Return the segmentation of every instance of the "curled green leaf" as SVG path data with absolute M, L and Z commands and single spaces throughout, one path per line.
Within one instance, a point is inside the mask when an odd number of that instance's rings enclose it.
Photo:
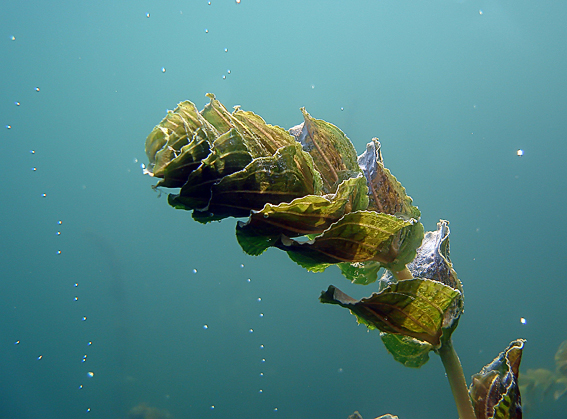
M 487 365 L 477 374 L 473 376 L 469 392 L 473 405 L 477 419 L 491 419 L 501 418 L 522 419 L 522 410 L 520 392 L 518 384 L 518 376 L 522 353 L 525 342 L 522 338 L 512 342 L 505 351 L 499 354 L 491 363 Z
M 434 348 L 439 347 L 442 333 L 442 324 L 445 313 L 455 299 L 460 297 L 460 292 L 439 282 L 415 278 L 392 284 L 380 292 L 359 300 L 355 300 L 333 286 L 321 294 L 320 301 L 324 303 L 337 304 L 350 310 L 357 318 L 359 322 L 364 324 L 371 329 L 378 329 L 383 332 L 407 336 L 430 344 Z

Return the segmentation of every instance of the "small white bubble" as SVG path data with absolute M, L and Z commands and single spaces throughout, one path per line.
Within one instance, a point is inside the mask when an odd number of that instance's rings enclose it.
M 84 321 L 88 320 L 87 319 L 86 315 L 85 317 L 84 315 L 81 320 Z
M 261 389 L 260 388 L 259 393 L 262 393 L 264 391 Z
M 210 409 L 214 409 L 216 407 L 213 405 L 211 405 Z
M 59 255 L 62 253 L 61 250 L 58 250 L 57 253 Z
M 315 87 L 315 86 L 313 83 L 311 86 L 311 89 L 314 89 Z
M 16 345 L 20 344 L 20 340 L 18 340 L 14 342 L 14 345 Z
M 262 300 L 261 297 L 258 297 L 257 300 L 259 302 L 263 301 Z
M 205 29 L 205 33 L 208 33 L 210 31 L 207 29 Z
M 44 197 L 45 198 L 46 197 L 46 193 L 44 193 L 40 195 L 42 196 L 40 197 Z
M 264 345 L 262 343 L 260 346 L 260 349 L 264 349 Z
M 527 322 L 527 320 L 525 318 L 521 317 L 520 319 L 520 323 L 522 324 L 526 324 Z
M 253 328 L 249 329 L 249 333 L 253 333 L 253 329 L 251 329 Z
M 208 329 L 208 325 L 206 323 L 204 326 L 203 324 L 203 329 Z
M 33 166 L 32 171 L 37 171 L 37 169 L 38 168 L 34 167 Z
M 87 358 L 87 355 L 84 355 L 82 359 L 82 362 L 85 362 Z
M 16 37 L 12 35 L 10 39 L 13 41 L 17 40 L 16 39 Z
M 89 341 L 87 344 L 87 346 L 91 346 L 92 345 L 92 341 Z
M 75 282 L 74 287 L 78 287 L 78 283 L 76 283 Z
M 228 52 L 228 48 L 224 48 L 224 52 L 227 53 Z
M 59 225 L 63 224 L 62 223 L 62 221 L 60 220 L 56 223 Z
M 20 106 L 20 102 L 17 102 L 16 100 L 15 104 L 16 106 Z
M 39 86 L 38 88 L 37 86 L 35 89 L 36 92 L 39 92 L 40 90 Z
M 211 1 L 210 2 L 209 0 L 208 5 L 211 5 Z
M 262 362 L 263 362 L 267 361 L 263 358 L 261 361 Z
M 240 267 L 243 268 L 246 266 L 244 264 L 240 264 Z
M 83 387 L 82 383 L 81 386 L 80 384 L 78 388 L 80 389 L 84 388 Z
M 146 17 L 149 18 L 150 18 L 150 13 L 146 13 Z
M 229 68 L 227 71 L 228 74 L 231 74 L 231 70 Z
M 87 408 L 86 411 L 87 413 L 91 412 L 91 408 Z
M 74 299 L 74 301 L 78 301 L 78 296 L 75 296 Z
M 343 111 L 344 111 L 344 107 L 341 107 L 340 110 Z
M 264 375 L 264 373 L 262 372 L 259 374 L 262 378 Z
M 90 371 L 87 373 L 87 376 L 91 378 L 94 377 L 94 372 Z
M 479 11 L 479 15 L 483 15 L 483 11 L 481 8 Z
M 13 127 L 10 125 L 6 125 L 7 130 L 8 129 L 11 129 Z
M 240 4 L 241 0 L 235 0 L 236 4 Z
M 166 68 L 164 67 L 163 66 L 161 70 L 163 74 L 164 73 L 166 72 Z
M 524 155 L 524 150 L 520 149 L 518 149 L 516 153 L 518 157 L 519 156 L 520 157 Z
M 223 80 L 226 79 L 226 75 L 223 75 L 222 78 Z
M 264 317 L 264 315 L 265 314 L 261 313 L 260 312 L 259 317 Z
M 61 233 L 62 232 L 58 231 L 56 233 L 57 236 L 61 235 Z
M 37 357 L 37 360 L 41 360 L 43 357 L 44 356 L 40 355 Z
M 197 269 L 193 269 L 193 273 L 196 274 L 198 272 Z

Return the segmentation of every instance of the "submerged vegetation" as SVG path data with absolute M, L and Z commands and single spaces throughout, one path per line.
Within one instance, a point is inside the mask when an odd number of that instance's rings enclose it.
M 370 329 L 379 329 L 384 345 L 397 361 L 408 367 L 419 368 L 427 362 L 431 351 L 441 357 L 461 419 L 522 418 L 518 374 L 524 340 L 516 340 L 473 378 L 468 389 L 459 359 L 453 347 L 451 336 L 457 326 L 464 307 L 463 289 L 449 256 L 449 222 L 441 219 L 436 231 L 426 232 L 419 220 L 421 214 L 403 187 L 384 165 L 379 140 L 373 139 L 358 158 L 352 143 L 340 129 L 329 123 L 314 118 L 302 109 L 304 122 L 288 130 L 267 124 L 259 115 L 237 108 L 230 112 L 210 93 L 210 102 L 200 111 L 189 101 L 182 102 L 157 125 L 147 138 L 145 147 L 149 162 L 146 173 L 159 179 L 155 187 L 180 188 L 178 192 L 168 194 L 168 203 L 175 208 L 191 211 L 194 219 L 202 223 L 234 217 L 247 219 L 236 224 L 236 239 L 248 255 L 259 255 L 272 246 L 286 252 L 293 261 L 310 271 L 321 272 L 335 264 L 352 283 L 367 285 L 378 282 L 377 291 L 357 301 L 333 286 L 321 293 L 320 302 L 345 307 Z M 378 279 L 378 273 L 383 267 L 386 272 Z

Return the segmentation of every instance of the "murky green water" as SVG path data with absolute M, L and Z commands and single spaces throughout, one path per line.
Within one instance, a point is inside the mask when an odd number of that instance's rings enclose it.
M 234 219 L 204 226 L 192 221 L 189 213 L 172 209 L 150 187 L 153 179 L 142 175 L 145 136 L 179 101 L 189 99 L 202 107 L 211 91 L 227 106 L 240 105 L 263 116 L 267 122 L 288 128 L 303 120 L 298 108 L 305 106 L 312 116 L 335 123 L 351 138 L 359 153 L 372 137 L 380 137 L 385 163 L 403 184 L 422 212 L 422 223 L 431 231 L 440 218 L 451 220 L 451 256 L 465 289 L 466 309 L 454 338 L 467 378 L 493 359 L 514 338 L 528 339 L 521 368 L 554 368 L 553 357 L 560 343 L 567 338 L 565 297 L 567 290 L 560 266 L 565 258 L 566 103 L 566 5 L 557 1 L 298 1 L 222 0 L 89 2 L 35 1 L 0 5 L 0 139 L 3 159 L 0 318 L 0 418 L 126 418 L 129 411 L 140 404 L 167 410 L 173 418 L 345 418 L 356 409 L 366 419 L 390 412 L 404 418 L 449 418 L 457 416 L 440 361 L 435 355 L 420 371 L 403 368 L 385 351 L 377 332 L 369 332 L 344 310 L 318 303 L 319 293 L 331 283 L 360 298 L 376 288 L 351 285 L 333 268 L 322 274 L 308 273 L 274 249 L 257 258 L 244 255 L 234 238 Z M 526 413 L 525 418 L 558 417 L 567 409 L 566 398 L 554 402 L 551 394 Z

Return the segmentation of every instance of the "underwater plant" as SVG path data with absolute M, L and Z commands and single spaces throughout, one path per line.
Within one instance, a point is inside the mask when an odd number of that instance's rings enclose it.
M 439 355 L 444 365 L 460 419 L 522 418 L 522 411 L 518 381 L 518 371 L 525 340 L 518 339 L 473 377 L 469 389 L 451 339 L 464 308 L 463 288 L 449 257 L 449 222 L 441 219 L 436 231 L 426 232 L 419 220 L 421 214 L 401 184 L 384 165 L 379 141 L 375 138 L 367 144 L 365 152 L 358 156 L 352 143 L 340 129 L 330 123 L 313 118 L 302 108 L 304 122 L 288 130 L 267 124 L 260 116 L 237 107 L 230 113 L 212 94 L 207 94 L 211 101 L 200 111 L 189 101 L 182 102 L 155 127 L 146 139 L 145 148 L 149 163 L 144 172 L 159 179 L 155 187 L 180 188 L 178 193 L 168 193 L 168 203 L 175 208 L 191 211 L 193 219 L 202 223 L 233 217 L 248 219 L 237 223 L 235 238 L 248 255 L 259 255 L 272 246 L 286 252 L 293 261 L 312 272 L 321 272 L 333 265 L 337 265 L 345 277 L 354 283 L 366 285 L 378 282 L 378 291 L 357 301 L 331 285 L 320 296 L 320 302 L 345 307 L 370 329 L 379 329 L 384 345 L 397 361 L 408 367 L 419 368 L 428 361 L 430 352 Z M 378 273 L 383 267 L 386 271 L 378 280 Z

